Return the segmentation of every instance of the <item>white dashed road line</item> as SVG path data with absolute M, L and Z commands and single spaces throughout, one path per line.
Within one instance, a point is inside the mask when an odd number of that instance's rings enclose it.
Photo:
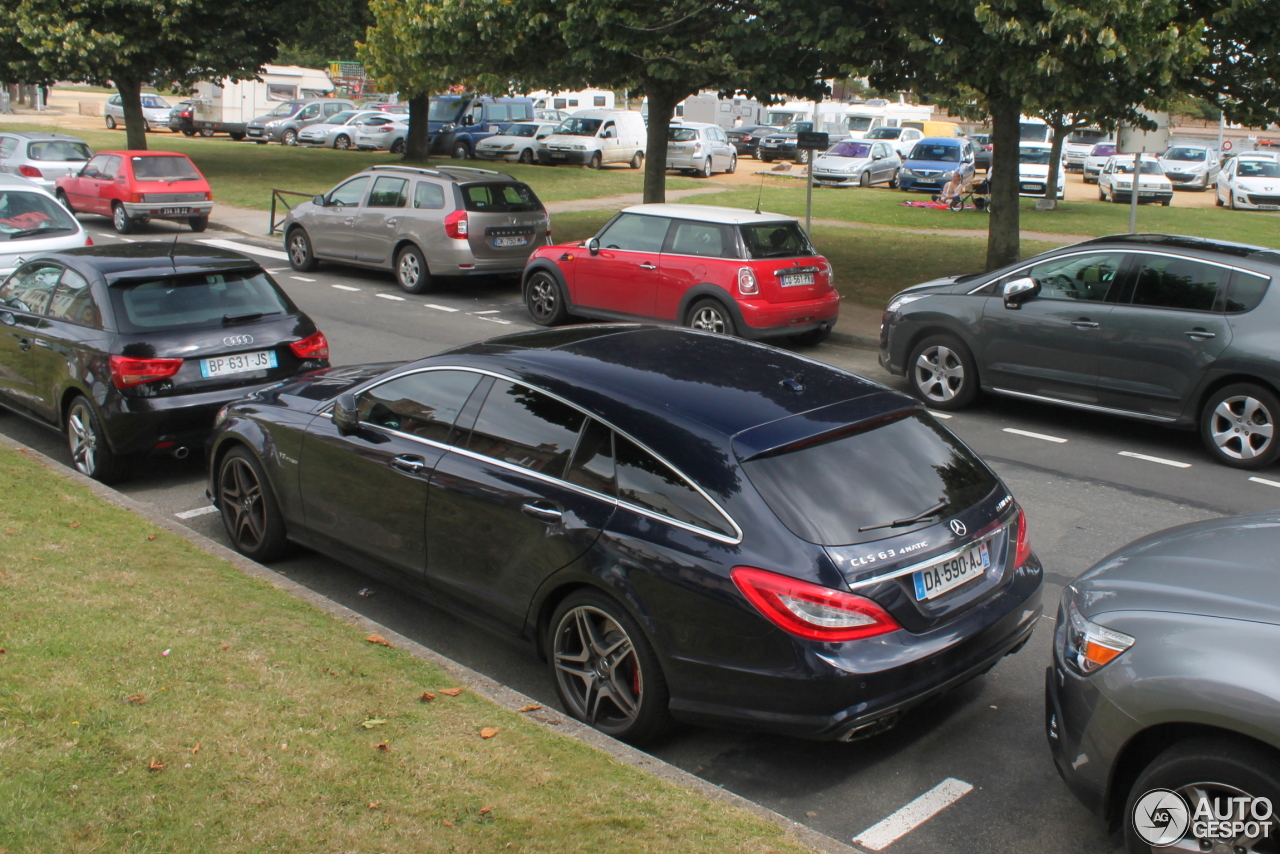
M 390 294 L 378 293 L 374 295 L 379 298 L 396 301 L 405 301 L 406 298 Z
M 1191 464 L 1166 459 L 1134 452 L 1124 451 L 1120 451 L 1119 455 L 1173 467 L 1180 468 L 1191 468 Z
M 484 311 L 470 312 L 473 314 L 478 316 L 496 314 L 500 313 L 500 310 L 486 310 Z
M 936 418 L 947 420 L 952 419 L 954 416 L 950 414 L 936 411 L 932 410 L 928 410 L 930 414 Z
M 1068 441 L 1067 439 L 1051 436 L 1044 434 L 1013 428 L 1004 428 L 1003 432 L 1060 444 Z
M 1248 480 L 1255 483 L 1273 487 L 1280 488 L 1280 482 L 1278 482 L 1254 476 L 1250 476 Z
M 209 239 L 201 239 L 197 242 L 217 247 L 241 252 L 252 255 L 284 261 L 289 261 L 289 256 L 283 251 L 259 247 L 251 244 L 225 239 L 211 238 Z
M 131 243 L 136 242 L 132 239 L 121 237 L 117 237 L 118 240 L 125 243 Z
M 352 292 L 358 292 L 362 289 L 355 287 L 337 284 L 333 284 L 331 287 L 342 290 Z
M 947 778 L 943 782 L 904 806 L 886 818 L 854 837 L 853 841 L 872 851 L 881 851 L 972 791 L 972 785 L 954 778 Z
M 316 279 L 299 276 L 293 275 L 288 278 L 300 281 L 307 282 L 311 283 L 316 281 Z
M 448 312 L 458 312 L 460 309 L 434 304 L 424 304 L 424 306 L 430 308 L 441 311 Z
M 178 512 L 174 514 L 177 518 L 185 520 L 218 512 L 218 508 L 212 505 L 202 507 L 182 512 Z
M 476 319 L 479 319 L 504 325 L 511 325 L 512 321 L 505 320 L 497 318 L 481 316 Z

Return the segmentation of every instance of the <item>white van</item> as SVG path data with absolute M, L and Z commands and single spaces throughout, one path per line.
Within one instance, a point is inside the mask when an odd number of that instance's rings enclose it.
M 632 169 L 639 169 L 643 164 L 646 139 L 646 126 L 640 113 L 635 110 L 581 110 L 562 122 L 553 134 L 542 140 L 542 146 L 538 153 L 539 163 L 546 165 L 568 163 L 598 168 L 607 163 L 629 163 Z

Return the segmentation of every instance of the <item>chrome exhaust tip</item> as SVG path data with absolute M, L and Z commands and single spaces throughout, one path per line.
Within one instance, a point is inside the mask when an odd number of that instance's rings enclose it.
M 189 455 L 190 451 L 188 447 L 184 446 L 179 446 L 172 451 L 172 456 L 177 459 L 180 460 L 186 459 Z

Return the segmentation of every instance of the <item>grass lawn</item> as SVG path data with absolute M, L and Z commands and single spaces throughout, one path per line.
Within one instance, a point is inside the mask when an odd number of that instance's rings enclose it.
M 99 852 L 500 852 L 799 852 L 807 850 L 766 820 L 659 780 L 466 691 L 445 695 L 452 682 L 444 673 L 402 651 L 367 642 L 364 633 L 240 571 L 5 447 L 0 452 L 0 852 L 10 854 Z
M 262 145 L 231 141 L 224 137 L 209 139 L 184 137 L 179 134 L 155 133 L 148 135 L 149 149 L 178 151 L 189 155 L 209 181 L 216 201 L 243 208 L 270 209 L 271 188 L 293 190 L 314 194 L 326 191 L 345 178 L 372 164 L 399 162 L 399 156 L 386 153 Z M 527 166 L 434 158 L 432 165 L 459 165 L 497 169 L 528 183 L 544 201 L 574 200 L 642 191 L 643 171 L 613 166 L 598 171 L 580 167 Z M 84 140 L 95 150 L 119 150 L 126 145 L 124 131 L 66 131 Z M 703 186 L 697 179 L 668 177 L 667 187 L 673 189 Z M 35 131 L 58 128 L 0 123 L 0 130 Z
M 832 226 L 814 226 L 813 240 L 817 249 L 833 263 L 836 287 L 845 299 L 880 308 L 893 293 L 907 286 L 941 276 L 982 271 L 985 261 L 986 243 L 983 239 L 886 231 L 848 229 Z M 612 210 L 553 214 L 554 239 L 558 242 L 570 242 L 589 239 L 613 214 Z M 1022 253 L 1026 257 L 1055 248 L 1058 244 L 1023 240 Z

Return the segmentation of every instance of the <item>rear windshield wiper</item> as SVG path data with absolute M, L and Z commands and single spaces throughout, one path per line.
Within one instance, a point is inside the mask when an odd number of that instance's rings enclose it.
M 45 234 L 73 231 L 74 228 L 66 226 L 30 229 L 9 233 L 8 239 L 13 240 Z
M 870 526 L 860 527 L 857 531 L 864 532 L 878 529 L 906 527 L 928 519 L 934 518 L 948 505 L 945 501 L 916 515 L 892 521 L 893 522 Z
M 238 315 L 224 315 L 222 319 L 224 324 L 243 322 L 257 319 L 263 317 L 267 313 L 261 312 L 254 312 Z M 279 312 L 271 312 L 272 315 L 281 313 Z

